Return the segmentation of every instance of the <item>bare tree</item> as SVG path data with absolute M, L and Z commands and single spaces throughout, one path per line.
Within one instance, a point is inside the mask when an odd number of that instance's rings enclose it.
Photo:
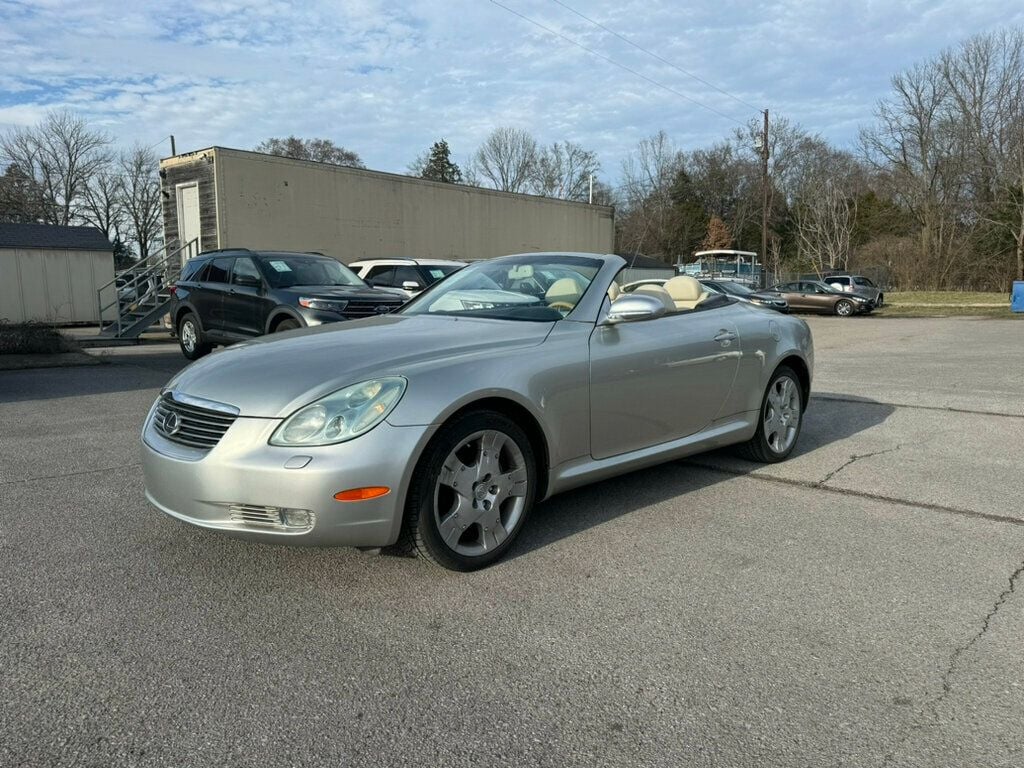
M 920 226 L 918 245 L 921 262 L 927 264 L 928 275 L 921 278 L 921 282 L 931 287 L 940 287 L 966 250 L 973 221 L 965 213 L 965 155 L 962 132 L 949 112 L 950 86 L 934 62 L 926 62 L 892 78 L 893 94 L 879 102 L 876 112 L 876 125 L 861 132 L 861 142 L 865 157 L 878 169 L 887 173 L 895 199 L 912 213 Z
M 124 231 L 125 212 L 121 179 L 118 168 L 112 163 L 108 163 L 98 169 L 86 183 L 83 189 L 81 205 L 77 217 L 84 222 L 101 230 L 108 239 L 112 241 Z
M 255 147 L 255 151 L 263 153 L 298 159 L 359 168 L 366 168 L 357 153 L 335 143 L 331 140 L 322 138 L 304 139 L 293 136 L 289 136 L 285 138 L 270 138 L 262 142 Z
M 152 150 L 137 145 L 122 154 L 119 160 L 121 175 L 121 197 L 129 235 L 135 245 L 140 259 L 148 258 L 162 236 L 161 219 L 161 196 L 158 175 L 159 160 Z
M 474 155 L 473 162 L 475 175 L 489 182 L 495 189 L 511 192 L 524 192 L 535 177 L 538 160 L 538 150 L 536 141 L 531 134 L 526 131 L 510 127 L 498 127 L 490 134 Z
M 973 212 L 990 225 L 1008 232 L 1013 238 L 1016 255 L 1016 276 L 1024 280 L 1024 30 L 1013 29 L 974 36 L 958 47 L 940 54 L 937 65 L 948 88 L 950 120 L 960 134 L 966 160 L 964 167 Z
M 532 187 L 533 191 L 540 195 L 578 201 L 588 201 L 590 192 L 590 177 L 599 173 L 600 165 L 594 152 L 585 149 L 581 146 L 569 141 L 562 143 L 557 142 L 539 151 Z
M 848 269 L 851 239 L 855 218 L 855 207 L 846 193 L 833 178 L 819 178 L 809 182 L 800 198 L 793 207 L 798 240 L 798 254 L 805 262 L 809 262 L 820 278 L 826 270 Z
M 636 149 L 623 161 L 621 191 L 625 211 L 619 221 L 619 241 L 621 250 L 631 253 L 647 252 L 670 258 L 678 255 L 670 252 L 674 240 L 672 187 L 682 163 L 682 156 L 663 130 L 639 143 Z
M 104 133 L 91 130 L 84 119 L 67 110 L 57 110 L 49 113 L 39 125 L 33 127 L 13 129 L 0 137 L 0 156 L 9 163 L 16 165 L 39 184 L 44 198 L 44 217 L 51 224 L 68 225 L 77 216 L 88 181 L 109 161 L 110 140 Z

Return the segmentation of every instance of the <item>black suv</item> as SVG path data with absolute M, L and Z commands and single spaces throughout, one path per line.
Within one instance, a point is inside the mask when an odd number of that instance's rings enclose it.
M 172 300 L 170 313 L 182 352 L 190 360 L 206 354 L 217 344 L 227 344 L 264 334 L 389 313 L 402 306 L 407 297 L 394 290 L 372 288 L 340 262 L 321 254 L 231 249 L 203 253 L 188 262 L 171 290 Z

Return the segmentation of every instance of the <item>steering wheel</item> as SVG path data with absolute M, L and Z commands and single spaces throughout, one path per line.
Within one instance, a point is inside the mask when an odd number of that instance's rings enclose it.
M 559 310 L 572 311 L 576 305 L 566 301 L 556 301 L 549 304 L 548 305 L 549 308 Z

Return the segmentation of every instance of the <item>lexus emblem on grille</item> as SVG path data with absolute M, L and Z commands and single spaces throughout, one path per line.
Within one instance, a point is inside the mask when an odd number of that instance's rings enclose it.
M 167 435 L 173 435 L 177 434 L 181 427 L 180 419 L 177 413 L 173 412 L 168 412 L 164 419 L 164 430 Z
M 390 313 L 391 307 L 387 305 L 379 305 L 374 307 L 374 311 L 379 314 Z

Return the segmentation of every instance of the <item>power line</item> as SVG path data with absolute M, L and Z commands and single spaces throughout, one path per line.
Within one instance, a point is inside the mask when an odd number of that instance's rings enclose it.
M 551 0 L 558 5 L 568 10 L 579 17 L 637 49 L 685 75 L 701 83 L 749 108 L 760 111 L 760 108 L 725 90 L 653 52 L 643 47 L 601 23 L 591 18 L 560 0 Z
M 691 103 L 723 118 L 742 126 L 746 125 L 741 121 L 696 100 L 635 70 L 616 61 L 607 56 L 587 47 L 567 36 L 534 20 L 495 0 L 490 0 L 491 3 L 549 33 L 554 35 L 587 52 L 648 82 Z

